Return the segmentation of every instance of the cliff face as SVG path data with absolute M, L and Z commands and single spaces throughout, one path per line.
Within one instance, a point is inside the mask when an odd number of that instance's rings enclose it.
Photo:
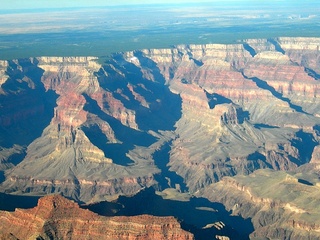
M 94 57 L 45 57 L 1 62 L 0 73 L 1 84 L 0 133 L 2 171 L 7 170 L 0 190 L 15 193 L 45 193 L 62 192 L 66 195 L 86 202 L 120 194 L 131 194 L 149 186 L 155 186 L 159 189 L 171 187 L 184 191 L 195 192 L 211 183 L 220 181 L 222 177 L 250 173 L 258 169 L 293 170 L 310 161 L 317 163 L 319 138 L 317 134 L 319 123 L 319 108 L 318 53 L 319 39 L 282 38 L 278 39 L 258 40 L 251 39 L 230 45 L 209 44 L 205 45 L 181 45 L 171 49 L 151 49 L 116 54 L 101 66 Z
M 32 239 L 36 238 L 47 239 L 164 239 L 193 239 L 193 235 L 181 229 L 180 224 L 172 217 L 156 217 L 145 215 L 130 217 L 103 217 L 87 210 L 80 209 L 78 205 L 72 201 L 66 199 L 59 195 L 50 195 L 39 199 L 37 207 L 25 210 L 17 209 L 13 212 L 8 212 L 0 211 L 0 237 L 5 238 L 8 236 L 18 239 Z
M 26 154 L 26 147 L 36 138 L 40 136 L 43 130 L 49 123 L 53 115 L 53 108 L 55 105 L 56 95 L 52 92 L 46 92 L 41 81 L 43 70 L 38 67 L 36 59 L 19 59 L 21 60 L 2 61 L 0 67 L 0 76 L 1 80 L 0 89 L 0 180 L 4 180 L 3 171 L 11 168 L 23 160 Z
M 222 203 L 235 215 L 240 215 L 246 218 L 252 218 L 252 222 L 256 230 L 249 236 L 253 239 L 259 238 L 280 239 L 316 239 L 320 237 L 319 232 L 319 213 L 318 208 L 319 198 L 317 192 L 317 188 L 309 174 L 298 173 L 295 175 L 291 175 L 284 172 L 278 172 L 267 170 L 259 170 L 248 176 L 242 176 L 231 178 L 226 176 L 219 184 L 211 185 L 202 192 L 203 195 L 212 201 L 217 201 Z
M 143 54 L 156 62 L 161 72 L 166 78 L 171 91 L 180 94 L 182 101 L 182 116 L 176 124 L 176 137 L 172 143 L 169 166 L 171 170 L 176 172 L 185 179 L 190 191 L 194 191 L 212 182 L 218 181 L 221 177 L 238 173 L 247 174 L 259 168 L 269 168 L 285 170 L 293 169 L 311 159 L 310 154 L 317 143 L 313 136 L 313 126 L 319 122 L 318 115 L 319 102 L 317 94 L 319 87 L 319 83 L 315 77 L 311 75 L 303 63 L 296 64 L 282 48 L 280 40 L 246 40 L 242 44 L 230 45 L 222 45 L 178 46 L 173 50 L 142 50 Z M 306 151 L 302 150 L 301 146 L 308 141 L 312 146 Z M 306 45 L 307 39 L 299 39 Z
M 319 42 L 319 38 L 293 38 L 295 39 L 290 38 L 286 38 L 282 37 L 282 38 L 277 39 L 281 47 L 290 58 L 294 62 L 306 68 L 305 70 L 311 75 L 317 79 L 319 79 Z
M 138 132 L 134 111 L 126 108 L 122 102 L 114 97 L 115 93 L 101 87 L 103 85 L 95 75 L 101 67 L 91 57 L 63 58 L 45 58 L 33 59 L 39 69 L 43 69 L 43 73 L 40 77 L 45 92 L 53 91 L 57 95 L 56 104 L 51 121 L 43 130 L 41 136 L 33 141 L 28 147 L 25 159 L 21 164 L 17 166 L 6 182 L 7 187 L 19 186 L 19 190 L 30 192 L 62 192 L 76 199 L 89 200 L 96 195 L 100 196 L 107 195 L 115 195 L 121 193 L 129 194 L 138 191 L 144 186 L 149 186 L 155 184 L 153 175 L 158 171 L 152 166 L 144 170 L 138 162 L 140 155 L 136 157 L 137 164 L 127 171 L 126 166 L 132 161 L 127 151 L 134 151 L 135 145 L 144 144 L 140 139 L 144 137 L 147 142 L 155 142 L 154 137 Z M 28 99 L 32 97 L 27 94 L 27 100 L 24 100 L 25 104 L 32 104 Z M 126 134 L 131 135 L 127 142 L 123 143 L 126 138 Z M 34 112 L 33 117 L 39 116 L 39 112 Z M 18 121 L 24 121 L 21 116 Z

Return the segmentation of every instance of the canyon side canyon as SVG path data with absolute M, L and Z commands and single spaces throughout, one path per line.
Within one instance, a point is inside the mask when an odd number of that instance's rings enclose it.
M 177 201 L 188 194 L 188 201 L 205 201 L 223 205 L 230 216 L 224 221 L 218 219 L 209 226 L 198 226 L 203 230 L 214 227 L 216 235 L 207 239 L 232 239 L 239 230 L 229 219 L 234 216 L 249 220 L 253 227 L 243 239 L 311 239 L 320 238 L 319 198 L 320 183 L 320 38 L 282 38 L 269 39 L 249 39 L 239 41 L 235 44 L 178 45 L 168 49 L 147 49 L 115 54 L 103 63 L 96 57 L 40 57 L 0 61 L 0 191 L 6 195 L 41 196 L 58 193 L 77 202 L 89 204 L 105 201 L 115 201 L 123 196 L 133 196 L 143 190 L 153 188 L 158 195 L 164 197 L 169 195 Z M 145 236 L 159 236 L 161 240 L 170 235 L 174 239 L 193 239 L 193 235 L 181 229 L 178 221 L 173 218 L 164 219 L 147 215 L 124 217 L 115 220 L 97 215 L 58 195 L 50 195 L 39 200 L 38 207 L 26 210 L 18 209 L 14 212 L 0 211 L 0 221 L 13 227 L 6 235 L 18 238 L 15 226 L 21 226 L 24 218 L 18 216 L 34 215 L 38 208 L 43 215 L 38 215 L 28 229 L 41 237 L 49 233 L 59 237 L 76 236 L 81 232 L 83 221 L 94 221 L 99 227 L 105 220 L 117 226 L 118 230 L 128 229 L 129 233 L 117 233 L 107 230 L 121 239 L 133 239 L 137 231 L 145 224 Z M 45 219 L 68 213 L 59 207 L 72 209 L 69 217 L 63 217 L 61 225 Z M 71 224 L 73 216 L 77 211 L 84 219 Z M 230 228 L 232 235 L 222 231 L 220 235 L 216 230 Z M 101 233 L 98 227 L 87 231 L 96 234 Z

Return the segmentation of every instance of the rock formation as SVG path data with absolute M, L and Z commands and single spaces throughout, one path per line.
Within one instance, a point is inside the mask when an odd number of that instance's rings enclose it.
M 189 190 L 194 191 L 227 175 L 234 175 L 238 173 L 247 174 L 259 168 L 269 168 L 287 170 L 293 169 L 304 163 L 302 159 L 310 161 L 313 148 L 318 142 L 314 140 L 312 127 L 319 122 L 318 116 L 319 102 L 317 93 L 320 83 L 306 71 L 304 65 L 295 63 L 281 50 L 279 41 L 271 40 L 248 40 L 242 44 L 232 45 L 224 45 L 178 46 L 175 50 L 162 52 L 146 50 L 141 52 L 156 62 L 163 75 L 168 77 L 167 82 L 173 92 L 180 94 L 182 101 L 182 116 L 176 124 L 176 130 L 177 136 L 172 143 L 169 166 L 171 170 L 176 172 L 184 178 Z M 308 141 L 312 146 L 306 151 L 302 150 L 301 146 Z
M 201 194 L 211 200 L 223 203 L 234 215 L 240 215 L 246 218 L 252 218 L 252 222 L 254 226 L 255 230 L 249 237 L 253 239 L 265 238 L 272 239 L 317 239 L 320 237 L 319 230 L 319 205 L 318 186 L 313 183 L 318 181 L 316 175 L 299 173 L 292 175 L 281 171 L 277 172 L 265 169 L 259 170 L 248 176 L 225 177 L 219 183 L 211 185 L 203 190 Z
M 87 210 L 79 208 L 78 204 L 59 195 L 49 195 L 39 199 L 37 207 L 30 209 L 17 209 L 13 212 L 0 211 L 0 238 L 3 239 L 113 239 L 182 239 L 189 240 L 193 239 L 193 235 L 181 229 L 180 224 L 172 217 L 157 217 L 145 215 L 130 217 L 103 217 Z
M 1 87 L 0 94 L 0 160 L 2 177 L 1 192 L 41 194 L 59 192 L 83 202 L 96 201 L 121 194 L 126 195 L 135 193 L 146 187 L 153 186 L 160 190 L 170 187 L 193 193 L 214 182 L 220 181 L 224 176 L 246 175 L 263 168 L 287 171 L 292 171 L 309 162 L 317 162 L 319 139 L 317 134 L 320 116 L 318 110 L 320 106 L 318 73 L 320 40 L 315 38 L 280 38 L 276 39 L 251 39 L 228 45 L 215 44 L 199 45 L 180 45 L 170 49 L 148 49 L 116 54 L 102 65 L 93 57 L 41 57 L 0 62 Z
M 125 131 L 133 137 L 143 134 L 134 129 L 137 128 L 132 110 L 126 110 L 121 101 L 114 98 L 111 93 L 101 88 L 98 80 L 93 74 L 99 70 L 100 66 L 94 62 L 93 58 L 41 58 L 37 59 L 37 64 L 45 71 L 41 78 L 45 92 L 54 91 L 58 96 L 50 124 L 44 128 L 40 137 L 36 139 L 28 146 L 26 158 L 17 168 L 20 173 L 10 175 L 10 181 L 19 184 L 27 192 L 62 192 L 77 199 L 88 200 L 97 192 L 99 196 L 106 195 L 112 195 L 120 193 L 133 193 L 137 191 L 143 186 L 149 186 L 154 184 L 153 176 L 157 171 L 152 165 L 147 171 L 136 165 L 131 168 L 136 169 L 131 172 L 125 169 L 125 163 L 121 164 L 121 159 L 118 159 L 119 165 L 113 164 L 113 160 L 107 156 L 121 147 Z M 116 136 L 110 124 L 121 125 L 116 131 L 122 131 L 120 136 Z M 133 143 L 127 141 L 122 148 L 134 148 Z M 127 152 L 123 152 L 118 155 L 123 154 L 124 162 L 131 162 L 130 158 L 126 156 Z M 106 149 L 111 148 L 115 146 L 110 154 Z M 38 112 L 33 112 L 33 117 L 37 116 Z

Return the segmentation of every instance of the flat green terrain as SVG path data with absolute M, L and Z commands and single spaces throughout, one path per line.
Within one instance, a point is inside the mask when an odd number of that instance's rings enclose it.
M 223 4 L 225 3 L 168 5 L 146 5 L 114 7 L 51 9 L 0 11 L 0 59 L 10 59 L 37 56 L 81 56 L 88 55 L 101 57 L 116 52 L 147 48 L 165 48 L 179 44 L 233 43 L 240 39 L 255 38 L 270 38 L 284 36 L 320 37 L 320 11 L 318 4 L 309 1 L 305 3 L 280 3 L 272 4 L 248 2 Z

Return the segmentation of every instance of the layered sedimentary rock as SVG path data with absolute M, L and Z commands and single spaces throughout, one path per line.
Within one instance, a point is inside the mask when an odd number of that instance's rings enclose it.
M 319 38 L 288 38 L 283 37 L 276 39 L 283 52 L 287 54 L 293 62 L 295 62 L 300 65 L 304 66 L 307 73 L 308 73 L 317 79 L 319 79 L 319 45 L 320 41 Z
M 142 138 L 144 134 L 136 130 L 137 126 L 135 119 L 134 110 L 127 109 L 122 102 L 115 98 L 111 92 L 101 87 L 98 78 L 94 75 L 102 67 L 95 62 L 95 58 L 84 57 L 72 58 L 46 58 L 32 59 L 37 62 L 37 67 L 45 70 L 41 77 L 41 83 L 46 92 L 53 91 L 57 96 L 56 105 L 53 110 L 53 116 L 48 126 L 44 128 L 41 136 L 33 141 L 28 147 L 25 159 L 14 171 L 10 176 L 7 183 L 11 186 L 16 185 L 22 191 L 42 193 L 62 192 L 76 199 L 89 200 L 94 196 L 113 195 L 121 193 L 133 193 L 141 189 L 141 187 L 153 185 L 155 181 L 153 176 L 158 170 L 152 166 L 144 170 L 139 163 L 131 167 L 125 167 L 132 161 L 128 155 L 128 151 L 134 150 L 134 144 L 139 144 L 138 137 Z M 125 134 L 129 134 L 132 141 L 123 143 L 125 138 Z M 143 138 L 148 142 L 155 142 L 151 136 Z M 115 136 L 115 131 L 120 131 L 119 135 Z M 38 116 L 38 112 L 34 112 L 33 116 Z M 139 160 L 139 155 L 134 158 Z M 143 163 L 150 161 L 146 159 Z
M 225 176 L 232 176 L 239 173 L 246 175 L 258 169 L 267 168 L 278 170 L 294 170 L 305 163 L 317 161 L 319 140 L 317 134 L 319 123 L 319 84 L 317 72 L 319 39 L 293 38 L 246 40 L 236 44 L 180 45 L 170 49 L 150 49 L 116 54 L 101 66 L 94 57 L 45 57 L 1 62 L 1 74 L 0 143 L 3 148 L 1 162 L 7 162 L 5 180 L 1 187 L 2 191 L 14 193 L 33 193 L 38 194 L 61 192 L 76 199 L 87 202 L 113 195 L 134 193 L 145 187 L 154 186 L 159 189 L 170 187 L 193 193 Z
M 0 86 L 6 81 L 8 76 L 6 75 L 6 71 L 8 66 L 8 62 L 6 61 L 0 61 L 0 77 L 1 75 L 0 82 Z
M 253 230 L 251 222 L 231 215 L 228 211 L 226 211 L 222 204 L 217 203 L 213 203 L 201 197 L 199 198 L 192 196 L 187 193 L 180 193 L 175 188 L 167 189 L 161 192 L 155 191 L 152 187 L 141 191 L 133 196 L 121 196 L 117 199 L 111 202 L 105 201 L 81 206 L 84 208 L 105 216 L 137 216 L 143 214 L 150 214 L 156 216 L 174 216 L 181 224 L 182 228 L 194 234 L 195 239 L 208 240 L 216 239 L 213 236 L 228 237 L 231 239 L 247 239 L 248 236 Z
M 187 239 L 193 239 L 193 235 L 181 229 L 180 224 L 172 217 L 156 217 L 145 215 L 130 217 L 102 217 L 88 210 L 80 209 L 78 204 L 59 195 L 50 195 L 39 199 L 37 207 L 30 209 L 17 209 L 13 212 L 0 211 L 0 237 L 4 239 L 91 239 Z
M 55 101 L 55 96 L 50 92 L 46 92 L 41 81 L 43 70 L 38 67 L 36 59 L 21 59 L 8 61 L 2 66 L 5 67 L 1 72 L 1 77 L 3 80 L 1 84 L 0 91 L 1 106 L 0 111 L 0 128 L 1 136 L 0 138 L 1 146 L 10 147 L 15 144 L 24 145 L 28 145 L 33 141 L 35 137 L 38 137 L 45 126 L 49 123 L 52 116 L 53 108 Z
M 225 177 L 218 184 L 211 185 L 203 190 L 201 195 L 206 197 L 212 201 L 217 201 L 222 203 L 235 215 L 240 215 L 246 218 L 252 218 L 252 222 L 254 226 L 255 230 L 250 236 L 251 239 L 317 239 L 320 237 L 319 230 L 320 225 L 318 208 L 319 206 L 318 185 L 316 175 L 302 173 L 290 174 L 281 171 L 277 172 L 269 170 L 259 170 L 249 176 Z
M 246 174 L 260 168 L 269 168 L 287 170 L 293 169 L 304 163 L 305 156 L 310 161 L 312 151 L 317 142 L 313 137 L 313 126 L 319 122 L 318 115 L 319 101 L 316 93 L 319 87 L 318 81 L 305 71 L 303 66 L 292 62 L 279 48 L 279 43 L 275 40 L 248 40 L 244 43 L 235 45 L 223 45 L 179 46 L 174 50 L 159 51 L 145 50 L 141 52 L 156 62 L 163 75 L 168 77 L 167 81 L 172 91 L 179 94 L 182 99 L 182 116 L 176 125 L 176 132 L 177 136 L 172 143 L 169 166 L 176 172 L 184 178 L 190 190 L 195 191 L 211 182 L 218 181 L 222 176 L 240 173 Z M 306 142 L 311 142 L 311 148 L 304 152 L 301 147 Z

